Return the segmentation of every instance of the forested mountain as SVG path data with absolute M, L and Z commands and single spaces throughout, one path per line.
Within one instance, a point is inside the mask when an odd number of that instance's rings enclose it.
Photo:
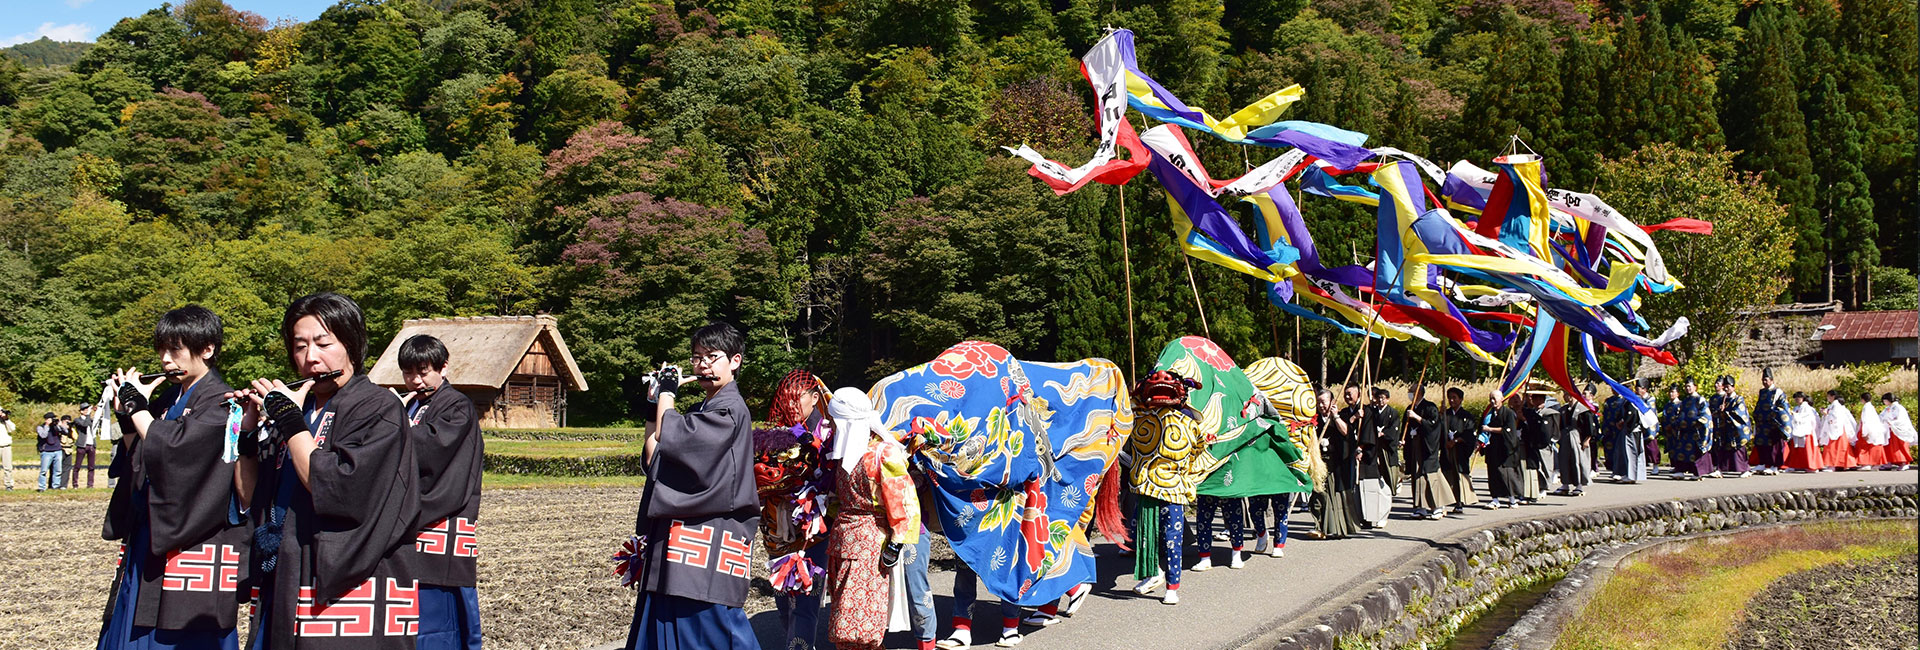
M 92 44 L 84 42 L 56 42 L 44 36 L 37 40 L 0 49 L 0 53 L 27 68 L 43 68 L 69 65 L 77 61 Z
M 1349 128 L 1437 161 L 1485 160 L 1522 142 L 1545 156 L 1553 185 L 1580 190 L 1652 186 L 1658 180 L 1607 178 L 1637 151 L 1667 142 L 1758 173 L 1762 199 L 1788 204 L 1791 289 L 1752 300 L 1838 297 L 1855 306 L 1913 304 L 1917 38 L 1913 0 L 1624 1 L 1518 0 L 719 0 L 701 3 L 630 0 L 346 0 L 310 22 L 275 24 L 212 0 L 192 0 L 123 19 L 55 77 L 0 57 L 0 393 L 74 400 L 110 364 L 152 363 L 147 337 L 157 314 L 190 301 L 212 306 L 229 324 L 223 363 L 233 378 L 285 374 L 276 327 L 289 299 L 321 288 L 347 292 L 368 309 L 376 354 L 407 317 L 552 312 L 594 387 L 573 401 L 578 421 L 623 419 L 645 368 L 683 355 L 687 330 L 716 317 L 748 328 L 750 395 L 799 364 L 852 384 L 922 361 L 962 338 L 989 338 L 1030 359 L 1106 357 L 1128 365 L 1120 191 L 1101 185 L 1056 198 L 998 146 L 1025 143 L 1069 165 L 1085 160 L 1095 143 L 1090 98 L 1077 58 L 1112 25 L 1137 33 L 1141 67 L 1190 103 L 1222 115 L 1293 82 L 1308 90 L 1287 116 Z M 1170 336 L 1207 331 L 1237 358 L 1292 351 L 1310 368 L 1327 352 L 1343 368 L 1359 340 L 1278 314 L 1251 280 L 1199 262 L 1190 286 L 1161 195 L 1144 177 L 1124 189 L 1139 354 L 1149 358 Z M 1365 260 L 1373 244 L 1371 212 L 1311 203 L 1306 214 L 1323 249 Z M 1208 168 L 1233 171 L 1277 153 L 1195 139 Z M 1718 268 L 1676 268 L 1690 285 Z

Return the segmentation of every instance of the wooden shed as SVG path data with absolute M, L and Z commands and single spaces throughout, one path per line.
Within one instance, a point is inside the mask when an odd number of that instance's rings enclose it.
M 445 374 L 452 386 L 473 400 L 485 428 L 542 428 L 566 425 L 567 392 L 587 390 L 586 382 L 550 315 L 415 319 L 406 321 L 368 374 L 371 382 L 400 389 L 405 382 L 398 364 L 398 346 L 413 336 L 424 334 L 439 338 L 450 352 Z
M 1920 356 L 1920 315 L 1914 310 L 1898 311 L 1840 312 L 1826 315 L 1816 334 L 1821 352 L 1820 363 L 1830 366 L 1858 363 L 1877 363 L 1888 362 L 1911 367 Z

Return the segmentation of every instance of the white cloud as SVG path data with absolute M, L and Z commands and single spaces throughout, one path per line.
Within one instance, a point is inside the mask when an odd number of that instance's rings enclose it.
M 0 40 L 0 47 L 9 46 L 34 41 L 42 37 L 46 37 L 56 41 L 91 41 L 94 36 L 94 31 L 91 26 L 85 23 L 71 23 L 63 25 L 57 25 L 52 22 L 45 22 L 32 32 L 13 35 Z

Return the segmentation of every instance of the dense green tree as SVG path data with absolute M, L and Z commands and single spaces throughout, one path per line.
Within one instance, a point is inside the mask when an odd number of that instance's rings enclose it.
M 1602 46 L 1581 37 L 1572 37 L 1566 42 L 1560 66 L 1562 98 L 1560 103 L 1562 134 L 1556 148 L 1558 155 L 1553 168 L 1553 185 L 1584 191 L 1596 182 L 1599 158 L 1606 149 L 1608 135 L 1602 97 L 1602 87 L 1610 73 L 1607 67 L 1607 54 Z
M 1734 170 L 1731 152 L 1698 153 L 1669 144 L 1654 144 L 1623 158 L 1603 160 L 1599 192 L 1613 207 L 1648 224 L 1685 216 L 1714 222 L 1714 234 L 1706 236 L 1666 232 L 1654 233 L 1670 268 L 1715 270 L 1687 274 L 1687 300 L 1651 301 L 1642 313 L 1659 328 L 1684 315 L 1693 323 L 1689 333 L 1670 347 L 1684 360 L 1696 352 L 1729 358 L 1742 338 L 1737 331 L 1742 312 L 1753 306 L 1769 304 L 1786 290 L 1794 236 L 1785 207 L 1779 204 L 1772 188 L 1755 175 Z
M 1545 28 L 1514 19 L 1516 34 L 1502 41 L 1501 48 L 1495 52 L 1481 91 L 1468 99 L 1462 117 L 1458 146 L 1464 148 L 1471 160 L 1484 160 L 1513 151 L 1512 137 L 1551 160 L 1561 141 L 1562 95 L 1558 53 L 1554 49 Z
M 1725 118 L 1730 148 L 1740 152 L 1736 159 L 1741 168 L 1758 173 L 1776 189 L 1778 199 L 1789 208 L 1788 222 L 1796 234 L 1793 264 L 1789 267 L 1795 293 L 1811 295 L 1823 285 L 1827 251 L 1820 233 L 1821 220 L 1814 201 L 1817 178 L 1807 141 L 1806 120 L 1799 107 L 1795 62 L 1803 60 L 1797 19 L 1779 5 L 1763 5 L 1755 11 L 1739 47 L 1736 71 L 1726 82 Z
M 188 38 L 187 26 L 163 8 L 156 8 L 136 17 L 123 18 L 99 37 L 73 66 L 73 71 L 80 74 L 91 74 L 113 65 L 136 71 L 152 84 L 152 91 L 180 84 L 187 62 L 183 44 Z
M 1870 183 L 1865 171 L 1865 144 L 1854 115 L 1847 110 L 1836 79 L 1830 76 L 1822 80 L 1815 93 L 1823 100 L 1815 131 L 1820 148 L 1828 157 L 1821 170 L 1819 191 L 1828 240 L 1827 254 L 1820 261 L 1826 263 L 1817 268 L 1826 287 L 1854 306 L 1871 297 L 1862 295 L 1860 278 L 1879 263 L 1879 225 L 1874 214 Z

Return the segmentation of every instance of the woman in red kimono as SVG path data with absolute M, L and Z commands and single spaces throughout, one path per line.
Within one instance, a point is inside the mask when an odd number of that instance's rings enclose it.
M 854 648 L 881 649 L 893 602 L 904 600 L 904 593 L 893 599 L 888 574 L 907 559 L 900 555 L 917 542 L 921 530 L 920 511 L 915 488 L 907 472 L 907 451 L 887 433 L 867 394 L 855 388 L 841 388 L 834 393 L 827 406 L 836 431 L 835 451 L 828 460 L 834 466 L 839 511 L 829 534 L 829 582 L 833 595 L 827 640 L 843 650 Z

